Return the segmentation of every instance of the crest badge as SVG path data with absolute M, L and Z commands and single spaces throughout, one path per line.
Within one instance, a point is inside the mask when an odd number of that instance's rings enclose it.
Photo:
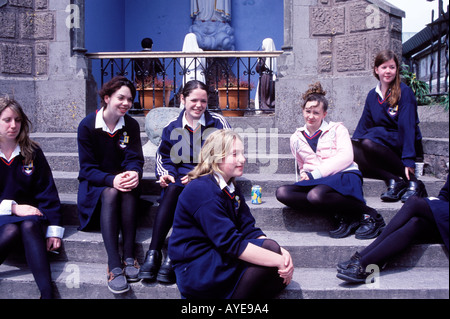
M 31 160 L 30 164 L 26 165 L 24 162 L 23 166 L 23 170 L 22 170 L 25 175 L 29 176 L 33 174 L 34 170 L 33 160 L 32 162 Z
M 127 132 L 124 132 L 122 137 L 120 138 L 119 145 L 122 149 L 125 149 L 126 148 L 130 138 L 127 134 Z

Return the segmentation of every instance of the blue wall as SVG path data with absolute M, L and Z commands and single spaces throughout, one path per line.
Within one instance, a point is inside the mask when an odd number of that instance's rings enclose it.
M 86 49 L 90 52 L 108 52 L 141 51 L 141 39 L 148 36 L 154 40 L 153 51 L 181 51 L 184 38 L 192 22 L 190 15 L 190 0 L 87 0 L 85 5 L 86 25 Z M 284 20 L 283 0 L 232 0 L 232 19 L 231 24 L 235 31 L 235 46 L 237 51 L 259 50 L 263 39 L 267 37 L 274 39 L 276 47 L 280 51 L 283 44 Z M 98 61 L 93 63 L 93 72 L 99 86 L 100 84 L 100 65 Z

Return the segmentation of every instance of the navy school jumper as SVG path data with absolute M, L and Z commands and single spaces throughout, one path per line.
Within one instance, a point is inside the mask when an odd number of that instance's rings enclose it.
M 368 139 L 385 146 L 397 153 L 406 167 L 415 167 L 415 159 L 417 155 L 416 143 L 420 141 L 422 137 L 418 124 L 419 124 L 416 99 L 412 90 L 406 84 L 401 83 L 401 97 L 397 106 L 391 107 L 387 101 L 388 96 L 382 101 L 375 88 L 370 91 L 366 99 L 364 110 L 354 133 L 352 139 Z
M 259 244 L 257 238 L 265 235 L 260 228 L 255 227 L 255 220 L 238 188 L 236 188 L 235 196 L 228 194 L 225 190 L 221 190 L 214 176 L 206 175 L 192 181 L 187 185 L 179 197 L 174 219 L 172 235 L 169 240 L 168 252 L 175 269 L 178 287 L 182 296 L 188 298 L 230 298 L 240 278 L 247 267 L 247 263 L 238 259 L 249 243 Z
M 54 226 L 62 226 L 62 216 L 60 210 L 60 201 L 50 167 L 41 149 L 39 147 L 34 151 L 32 164 L 24 165 L 24 158 L 21 154 L 8 161 L 0 157 L 0 202 L 4 200 L 13 200 L 20 204 L 26 204 L 37 208 L 43 213 L 44 217 L 34 216 L 21 217 L 14 215 L 0 216 L 0 226 L 6 224 L 19 222 L 28 219 L 33 219 L 42 220 L 49 225 Z
M 124 115 L 125 126 L 124 126 L 113 134 L 109 134 L 100 128 L 95 129 L 96 112 L 93 112 L 80 122 L 78 129 L 78 147 L 80 167 L 79 175 L 78 208 L 80 223 L 79 229 L 82 230 L 87 226 L 97 207 L 102 191 L 107 187 L 113 187 L 113 181 L 116 175 L 125 171 L 134 171 L 138 172 L 140 178 L 142 178 L 144 161 L 140 136 L 140 127 L 137 121 L 128 115 Z

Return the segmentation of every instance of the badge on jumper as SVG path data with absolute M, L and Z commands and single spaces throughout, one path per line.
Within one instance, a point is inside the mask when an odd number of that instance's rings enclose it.
M 398 111 L 398 105 L 393 106 L 395 107 L 389 107 L 388 110 L 389 115 L 392 117 L 396 116 Z
M 127 145 L 129 142 L 129 135 L 128 137 L 127 132 L 124 132 L 122 137 L 120 138 L 120 142 L 119 146 L 123 149 L 127 147 Z
M 237 214 L 240 207 L 240 200 L 239 196 L 236 195 L 235 198 L 235 213 Z
M 29 165 L 23 164 L 23 173 L 28 176 L 29 176 L 33 173 L 34 169 L 33 161 L 31 161 Z

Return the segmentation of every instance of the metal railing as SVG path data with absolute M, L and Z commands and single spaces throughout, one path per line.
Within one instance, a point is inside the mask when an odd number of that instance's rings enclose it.
M 93 66 L 92 73 L 98 72 L 96 78 L 100 77 L 100 86 L 115 76 L 120 75 L 125 76 L 135 83 L 139 95 L 131 111 L 136 114 L 145 113 L 145 109 L 155 106 L 174 107 L 180 107 L 180 91 L 185 83 L 190 79 L 203 80 L 208 87 L 208 109 L 215 111 L 220 111 L 219 102 L 227 103 L 221 108 L 229 112 L 253 112 L 258 111 L 268 113 L 274 112 L 274 107 L 263 108 L 263 94 L 274 94 L 274 85 L 270 86 L 269 92 L 257 88 L 263 77 L 267 76 L 272 79 L 274 65 L 278 56 L 282 55 L 282 51 L 267 52 L 263 51 L 209 51 L 192 53 L 182 52 L 108 52 L 86 53 L 86 56 L 100 66 Z M 234 110 L 231 99 L 233 92 L 238 92 L 237 97 L 238 106 Z M 266 67 L 262 69 L 257 67 L 264 60 Z M 259 105 L 255 105 L 254 100 L 258 93 Z M 161 102 L 157 101 L 159 95 L 165 96 Z M 150 100 L 145 99 L 149 96 Z

